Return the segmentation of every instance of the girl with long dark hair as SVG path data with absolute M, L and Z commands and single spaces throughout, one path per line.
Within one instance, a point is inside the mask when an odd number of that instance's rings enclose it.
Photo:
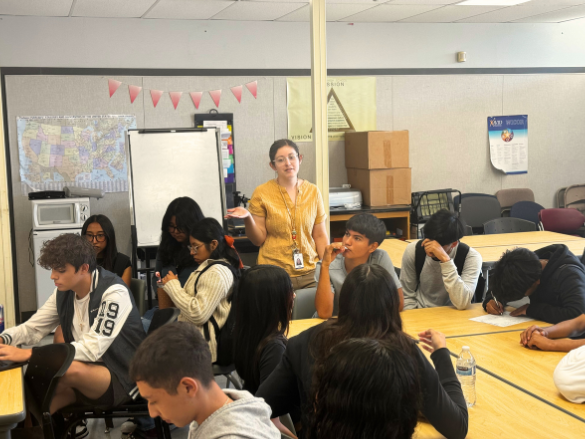
M 124 254 L 120 253 L 117 249 L 115 231 L 113 225 L 107 216 L 100 214 L 89 216 L 83 225 L 81 234 L 92 244 L 96 253 L 97 264 L 107 270 L 114 273 L 124 280 L 127 286 L 130 286 L 132 272 L 132 268 L 130 258 Z
M 188 248 L 197 267 L 182 286 L 177 275 L 171 270 L 162 280 L 165 291 L 180 310 L 179 320 L 192 323 L 199 329 L 209 342 L 213 362 L 217 361 L 217 351 L 216 326 L 220 329 L 225 325 L 230 311 L 232 290 L 237 284 L 241 262 L 233 244 L 233 239 L 225 234 L 220 224 L 214 218 L 206 218 L 193 225 L 188 225 L 189 235 L 188 239 L 189 243 Z
M 322 361 L 337 344 L 351 338 L 369 338 L 388 341 L 415 360 L 418 365 L 422 391 L 422 413 L 439 432 L 448 438 L 463 438 L 467 435 L 468 421 L 467 407 L 447 349 L 444 335 L 432 329 L 420 334 L 421 343 L 432 353 L 431 358 L 435 366 L 435 370 L 410 337 L 402 331 L 402 323 L 399 311 L 400 299 L 396 286 L 387 270 L 377 265 L 360 265 L 352 270 L 345 280 L 339 296 L 339 314 L 337 319 L 332 319 L 301 333 L 289 341 L 281 362 L 270 376 L 261 384 L 255 396 L 264 398 L 271 407 L 273 417 L 289 413 L 300 405 L 302 425 L 308 426 L 307 416 L 312 409 L 307 395 L 311 387 L 314 362 Z M 355 362 L 362 361 L 356 357 Z
M 286 336 L 292 315 L 292 308 L 294 295 L 290 278 L 284 269 L 269 265 L 257 265 L 245 271 L 240 279 L 238 291 L 234 299 L 235 324 L 234 351 L 235 366 L 239 376 L 244 380 L 244 388 L 254 395 L 260 385 L 272 372 L 280 361 L 286 347 L 287 340 Z
M 307 437 L 311 439 L 408 439 L 412 437 L 418 420 L 418 412 L 421 407 L 421 388 L 417 361 L 412 355 L 390 340 L 365 338 L 351 338 L 336 344 L 331 350 L 329 354 L 316 363 L 311 394 L 312 410 L 309 414 Z

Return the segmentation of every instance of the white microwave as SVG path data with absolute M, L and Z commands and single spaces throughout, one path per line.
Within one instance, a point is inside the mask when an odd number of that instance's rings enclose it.
M 86 220 L 90 215 L 90 207 L 89 198 L 64 198 L 60 199 L 32 200 L 33 214 L 33 230 L 63 229 L 70 229 L 81 228 Z

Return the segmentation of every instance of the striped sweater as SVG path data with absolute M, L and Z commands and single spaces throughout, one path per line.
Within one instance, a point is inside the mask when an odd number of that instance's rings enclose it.
M 202 270 L 214 260 L 208 259 L 201 264 L 189 277 L 183 288 L 178 280 L 171 280 L 164 285 L 164 289 L 181 312 L 178 320 L 193 323 L 204 335 L 204 326 L 208 325 L 210 337 L 209 345 L 212 356 L 212 363 L 217 360 L 217 345 L 214 326 L 208 322 L 213 315 L 219 327 L 223 327 L 227 319 L 231 306 L 227 299 L 233 286 L 233 275 L 229 268 L 219 264 L 214 265 L 205 272 L 197 284 L 197 293 L 194 288 Z

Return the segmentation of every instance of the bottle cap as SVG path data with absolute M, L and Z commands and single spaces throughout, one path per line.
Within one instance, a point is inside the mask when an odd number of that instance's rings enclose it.
M 470 350 L 469 346 L 462 346 L 462 350 Z

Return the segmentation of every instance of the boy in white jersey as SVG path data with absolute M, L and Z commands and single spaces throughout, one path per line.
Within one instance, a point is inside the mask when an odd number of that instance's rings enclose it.
M 57 287 L 50 297 L 27 322 L 4 331 L 0 336 L 0 359 L 21 362 L 29 361 L 33 350 L 15 347 L 21 344 L 35 345 L 60 324 L 66 341 L 75 347 L 75 357 L 67 372 L 60 380 L 50 408 L 51 413 L 76 402 L 101 407 L 106 407 L 120 404 L 130 399 L 129 393 L 133 386 L 128 375 L 129 363 L 136 349 L 145 336 L 138 310 L 124 282 L 117 276 L 97 266 L 93 247 L 88 241 L 76 234 L 65 234 L 44 243 L 38 263 L 44 268 L 51 270 L 51 278 Z

